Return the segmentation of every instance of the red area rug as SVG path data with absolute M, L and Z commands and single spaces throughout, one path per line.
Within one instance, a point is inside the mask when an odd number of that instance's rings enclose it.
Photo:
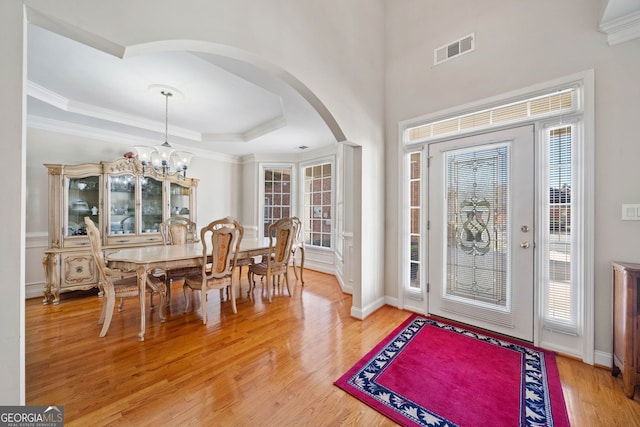
M 419 315 L 413 315 L 335 382 L 337 386 L 398 423 L 409 426 L 555 426 L 569 426 L 569 423 L 554 354 L 529 345 Z

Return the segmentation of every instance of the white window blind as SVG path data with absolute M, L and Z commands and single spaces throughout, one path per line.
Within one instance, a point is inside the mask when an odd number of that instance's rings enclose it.
M 562 90 L 490 108 L 437 121 L 433 121 L 405 129 L 404 141 L 408 144 L 423 142 L 443 137 L 467 133 L 484 128 L 527 121 L 576 110 L 576 104 L 577 88 L 569 88 Z
M 545 237 L 543 244 L 545 257 L 544 278 L 544 324 L 546 328 L 570 334 L 577 334 L 577 286 L 575 278 L 574 241 L 572 230 L 572 190 L 575 190 L 573 176 L 573 152 L 574 132 L 573 125 L 565 125 L 547 129 L 546 135 L 548 199 L 547 208 L 547 228 L 544 232 Z

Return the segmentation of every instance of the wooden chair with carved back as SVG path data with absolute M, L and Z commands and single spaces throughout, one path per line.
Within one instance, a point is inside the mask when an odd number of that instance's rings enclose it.
M 190 243 L 195 243 L 199 241 L 197 234 L 197 224 L 188 218 L 177 216 L 173 216 L 159 224 L 159 229 L 163 238 L 164 245 L 178 245 Z M 171 300 L 171 291 L 173 282 L 177 280 L 182 280 L 185 275 L 200 269 L 195 270 L 192 268 L 184 268 L 180 269 L 165 271 L 158 270 L 152 273 L 157 277 L 162 275 L 167 285 L 167 305 L 169 305 Z
M 296 232 L 296 226 L 292 218 L 283 218 L 271 224 L 268 229 L 269 241 L 269 255 L 263 256 L 261 262 L 254 264 L 249 267 L 251 290 L 255 289 L 255 275 L 266 277 L 266 287 L 270 303 L 272 301 L 272 297 L 275 292 L 275 286 L 270 286 L 279 275 L 285 275 L 285 281 L 289 295 L 292 295 L 290 290 L 288 268 Z
M 219 289 L 222 301 L 223 290 L 230 287 L 230 299 L 233 313 L 237 313 L 235 288 L 233 280 L 237 257 L 244 230 L 237 220 L 227 217 L 213 222 L 201 229 L 200 236 L 203 250 L 202 265 L 199 273 L 192 273 L 185 276 L 183 288 L 185 299 L 185 313 L 190 309 L 190 299 L 186 289 L 191 289 L 191 295 L 196 290 L 200 290 L 201 312 L 203 323 L 207 323 L 207 312 L 206 307 L 207 291 L 213 289 Z
M 137 275 L 112 269 L 107 266 L 102 248 L 100 234 L 98 229 L 95 224 L 89 217 L 85 217 L 85 221 L 87 228 L 87 233 L 90 242 L 92 254 L 99 271 L 103 289 L 102 308 L 98 323 L 103 325 L 100 333 L 100 337 L 104 337 L 108 331 L 112 318 L 116 299 L 120 298 L 121 302 L 118 310 L 122 312 L 124 299 L 127 298 L 138 297 L 139 301 L 141 323 L 143 324 L 145 314 L 142 309 L 143 305 L 144 293 L 140 292 L 137 280 Z M 161 296 L 161 304 L 164 304 L 164 295 L 163 284 L 160 279 L 151 275 L 147 275 L 146 289 L 152 294 L 159 293 Z

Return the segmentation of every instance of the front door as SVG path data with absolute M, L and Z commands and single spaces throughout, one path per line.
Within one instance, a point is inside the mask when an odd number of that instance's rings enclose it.
M 429 313 L 529 341 L 533 340 L 534 284 L 534 140 L 533 125 L 429 144 L 428 231 L 428 309 Z

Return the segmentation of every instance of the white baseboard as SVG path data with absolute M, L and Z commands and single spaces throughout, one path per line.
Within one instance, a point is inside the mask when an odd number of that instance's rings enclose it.
M 612 365 L 612 354 L 596 350 L 595 352 L 594 350 L 594 363 L 595 365 L 599 365 L 605 367 L 611 367 Z
M 372 303 L 361 309 L 356 308 L 352 306 L 351 311 L 351 316 L 358 319 L 363 320 L 371 314 L 377 310 L 385 305 L 385 298 L 383 297 L 378 299 Z
M 26 299 L 39 297 L 43 297 L 44 293 L 43 291 L 44 287 L 44 282 L 36 282 L 34 283 L 29 283 L 25 285 L 25 297 Z

